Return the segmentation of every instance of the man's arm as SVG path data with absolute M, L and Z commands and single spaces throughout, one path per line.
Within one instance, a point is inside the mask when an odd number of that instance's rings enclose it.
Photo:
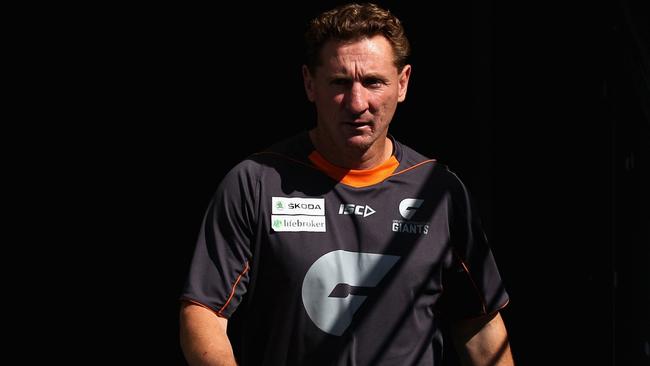
M 226 333 L 227 325 L 227 319 L 219 317 L 215 313 L 208 309 L 198 305 L 183 301 L 180 314 L 180 343 L 186 359 L 189 364 L 193 366 L 237 366 L 231 345 Z
M 482 317 L 466 320 L 462 320 L 452 324 L 451 329 L 452 336 L 461 362 L 464 366 L 509 366 L 514 365 L 506 330 L 503 320 L 498 312 Z

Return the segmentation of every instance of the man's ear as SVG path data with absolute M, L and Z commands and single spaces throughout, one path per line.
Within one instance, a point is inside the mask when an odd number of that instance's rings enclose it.
M 408 87 L 408 83 L 410 78 L 411 70 L 411 65 L 406 64 L 403 68 L 401 74 L 400 72 L 398 83 L 399 83 L 398 102 L 401 102 L 405 100 Z
M 309 70 L 309 68 L 305 65 L 303 65 L 302 68 L 303 79 L 304 85 L 308 100 L 312 102 L 316 101 L 315 100 L 314 85 L 314 80 Z

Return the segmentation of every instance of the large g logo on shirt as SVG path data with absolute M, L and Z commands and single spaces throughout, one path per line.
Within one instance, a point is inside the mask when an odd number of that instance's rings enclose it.
M 351 323 L 353 316 L 367 297 L 363 288 L 375 287 L 394 265 L 399 260 L 398 256 L 337 250 L 325 254 L 316 260 L 307 272 L 302 285 L 302 300 L 307 313 L 316 326 L 325 332 L 338 336 L 342 335 Z

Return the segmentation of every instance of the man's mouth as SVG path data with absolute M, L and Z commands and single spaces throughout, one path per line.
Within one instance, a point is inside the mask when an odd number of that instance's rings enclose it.
M 372 125 L 372 122 L 368 121 L 369 122 L 363 121 L 345 121 L 344 124 L 355 128 L 360 127 L 368 126 Z

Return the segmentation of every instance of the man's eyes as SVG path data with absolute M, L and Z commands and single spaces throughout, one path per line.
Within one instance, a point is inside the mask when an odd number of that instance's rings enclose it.
M 383 80 L 376 78 L 371 78 L 364 80 L 363 83 L 364 86 L 373 88 L 375 87 L 379 87 L 385 84 Z
M 338 78 L 337 79 L 333 79 L 331 82 L 332 85 L 343 86 L 351 85 L 352 81 L 348 79 Z
M 362 83 L 363 86 L 369 88 L 374 88 L 379 87 L 385 85 L 384 81 L 378 78 L 369 78 L 363 80 Z M 340 78 L 336 78 L 331 81 L 332 86 L 333 85 L 340 86 L 351 86 L 352 84 L 352 80 L 348 79 Z

